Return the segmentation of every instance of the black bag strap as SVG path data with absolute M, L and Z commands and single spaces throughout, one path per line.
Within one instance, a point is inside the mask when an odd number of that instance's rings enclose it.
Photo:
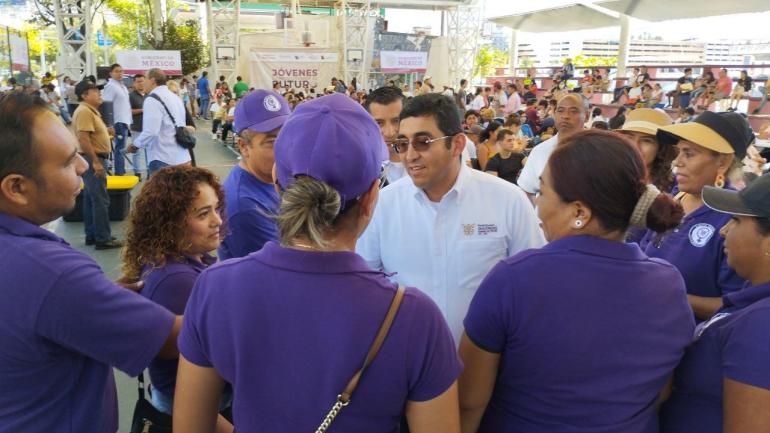
M 175 119 L 166 105 L 161 98 L 157 95 L 153 93 L 151 93 L 147 95 L 147 96 L 151 97 L 161 103 L 161 104 L 171 119 L 173 123 L 175 128 L 178 127 L 177 123 Z
M 146 399 L 145 398 L 145 389 L 144 374 L 144 370 L 140 372 L 137 378 L 138 382 L 138 395 L 140 400 Z

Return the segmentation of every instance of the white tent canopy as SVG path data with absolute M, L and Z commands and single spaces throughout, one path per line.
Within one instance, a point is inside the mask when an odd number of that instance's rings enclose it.
M 598 6 L 642 20 L 657 22 L 670 20 L 702 18 L 716 16 L 770 11 L 770 1 L 766 0 L 699 1 L 697 5 L 688 0 L 666 0 L 664 5 L 660 0 L 611 0 L 596 2 Z
M 661 0 L 603 0 L 593 3 L 586 2 L 504 16 L 494 17 L 488 20 L 513 29 L 513 35 L 511 49 L 511 69 L 516 67 L 518 54 L 517 35 L 518 31 L 537 33 L 575 31 L 614 26 L 621 26 L 618 59 L 618 76 L 624 76 L 630 38 L 629 25 L 629 17 L 649 21 L 661 21 L 702 18 L 735 14 L 770 11 L 770 0 L 703 1 L 694 6 L 691 0 L 666 0 L 664 5 Z
M 582 4 L 572 4 L 561 7 L 546 9 L 511 15 L 490 18 L 489 21 L 521 31 L 537 33 L 546 32 L 558 32 L 584 30 L 603 27 L 618 26 L 617 18 Z

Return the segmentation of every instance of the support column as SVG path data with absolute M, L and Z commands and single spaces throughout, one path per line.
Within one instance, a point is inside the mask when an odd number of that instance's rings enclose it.
M 55 22 L 57 33 L 61 48 L 57 60 L 58 72 L 78 80 L 88 75 L 96 74 L 91 48 L 91 0 L 54 0 L 53 4 L 55 16 Z
M 161 2 L 161 0 L 153 0 L 152 3 L 153 10 L 152 23 L 152 29 L 153 35 L 156 41 L 161 42 L 163 39 L 163 35 L 161 29 L 164 23 L 165 19 L 165 11 Z
M 630 41 L 630 21 L 628 16 L 624 14 L 620 14 L 619 18 L 620 20 L 620 34 L 618 56 L 617 73 L 615 78 L 626 78 L 626 71 Z
M 479 6 L 470 5 L 468 6 L 459 6 L 448 9 L 446 15 L 450 63 L 449 68 L 450 81 L 453 86 L 458 84 L 461 79 L 471 79 L 474 67 L 481 27 L 482 12 Z
M 239 30 L 240 0 L 206 0 L 207 21 L 211 62 L 211 76 L 217 81 L 220 75 L 224 75 L 227 82 L 231 83 L 235 81 L 237 63 L 239 47 Z
M 352 4 L 346 0 L 342 0 L 339 11 L 342 21 L 343 49 L 342 57 L 343 81 L 349 85 L 354 77 L 356 79 L 359 89 L 368 87 L 368 83 L 371 60 L 371 46 L 373 42 L 374 21 L 370 16 L 372 12 L 369 0 L 364 0 L 359 3 Z
M 512 33 L 510 53 L 509 74 L 514 77 L 518 76 L 516 69 L 518 66 L 519 59 L 518 46 L 518 41 L 517 43 L 518 35 L 518 29 L 512 29 Z

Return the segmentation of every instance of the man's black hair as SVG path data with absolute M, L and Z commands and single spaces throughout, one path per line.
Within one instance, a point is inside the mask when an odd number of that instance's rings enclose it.
M 691 72 L 692 72 L 692 68 L 685 68 L 684 71 L 684 73 Z
M 203 71 L 202 74 L 203 77 L 205 77 L 209 74 L 208 73 L 207 71 Z
M 4 95 L 0 95 L 0 181 L 11 174 L 20 174 L 37 180 L 37 173 L 38 157 L 32 137 L 33 123 L 36 116 L 47 110 L 45 101 L 41 97 L 19 92 L 10 92 Z
M 236 79 L 237 81 L 241 81 L 242 79 L 242 77 L 241 76 L 237 76 Z
M 467 79 L 462 79 L 461 78 L 460 83 L 461 86 L 467 83 L 468 82 Z
M 144 74 L 138 73 L 139 74 L 135 74 L 133 78 L 135 80 L 139 78 L 146 78 Z
M 75 93 L 77 97 L 78 101 L 83 101 L 82 96 L 90 90 L 94 89 L 98 90 L 98 86 L 89 79 L 85 79 L 76 84 L 75 89 Z
M 384 86 L 386 87 L 381 87 L 371 92 L 367 96 L 363 106 L 369 112 L 369 106 L 373 103 L 384 105 L 389 105 L 395 102 L 404 100 L 404 96 L 402 91 L 396 87 L 392 87 Z
M 461 121 L 457 110 L 457 106 L 453 100 L 448 97 L 435 93 L 429 93 L 412 98 L 407 101 L 399 117 L 400 121 L 406 118 L 417 117 L 432 116 L 435 120 L 439 129 L 444 135 L 453 136 L 462 132 Z
M 110 68 L 110 72 L 112 72 L 117 68 L 121 67 L 122 68 L 120 64 L 116 63 L 115 63 L 111 65 L 110 64 L 109 70 Z
M 478 117 L 479 115 L 477 111 L 472 109 L 469 109 L 464 113 L 463 120 L 467 120 L 467 118 L 471 115 Z
M 221 82 L 225 81 L 225 77 L 224 75 L 220 75 L 219 80 Z

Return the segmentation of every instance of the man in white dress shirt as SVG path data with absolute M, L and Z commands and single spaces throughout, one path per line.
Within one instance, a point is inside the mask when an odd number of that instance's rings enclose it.
M 395 151 L 392 146 L 393 142 L 397 137 L 399 128 L 399 116 L 403 107 L 404 94 L 401 90 L 395 87 L 386 86 L 377 89 L 368 95 L 366 100 L 363 106 L 375 120 L 380 128 L 383 139 L 388 149 L 389 160 L 383 162 L 386 177 L 388 184 L 392 184 L 402 177 L 406 175 L 405 169 L 400 157 Z
M 375 269 L 394 274 L 392 278 L 401 284 L 417 287 L 432 297 L 444 314 L 457 342 L 463 331 L 462 322 L 470 302 L 483 277 L 500 260 L 523 250 L 543 246 L 544 239 L 534 210 L 521 190 L 513 184 L 470 168 L 461 162 L 466 138 L 463 134 L 459 115 L 453 100 L 439 94 L 426 94 L 409 100 L 401 113 L 398 138 L 393 142 L 409 174 L 383 190 L 372 221 L 357 243 L 357 252 Z
M 123 81 L 123 69 L 118 63 L 110 65 L 110 77 L 102 92 L 102 101 L 112 103 L 113 113 L 113 127 L 115 131 L 113 145 L 114 171 L 115 175 L 125 175 L 125 161 L 126 145 L 129 132 L 129 128 L 132 123 L 132 116 L 128 90 Z
M 540 192 L 540 177 L 547 163 L 550 156 L 562 138 L 582 130 L 589 114 L 589 104 L 587 99 L 576 93 L 569 93 L 561 98 L 558 102 L 555 114 L 555 123 L 558 133 L 549 139 L 537 145 L 531 152 L 524 167 L 521 172 L 517 181 L 518 186 L 532 199 Z
M 148 177 L 158 170 L 166 166 L 189 164 L 191 160 L 190 152 L 179 145 L 176 140 L 176 126 L 185 126 L 186 115 L 184 105 L 180 97 L 171 92 L 166 85 L 167 79 L 163 71 L 157 68 L 148 70 L 146 84 L 147 96 L 144 101 L 142 118 L 143 128 L 141 133 L 134 141 L 130 151 L 136 151 L 135 147 L 147 149 L 148 169 Z M 173 116 L 173 121 L 160 102 L 151 95 L 155 95 L 161 99 Z

